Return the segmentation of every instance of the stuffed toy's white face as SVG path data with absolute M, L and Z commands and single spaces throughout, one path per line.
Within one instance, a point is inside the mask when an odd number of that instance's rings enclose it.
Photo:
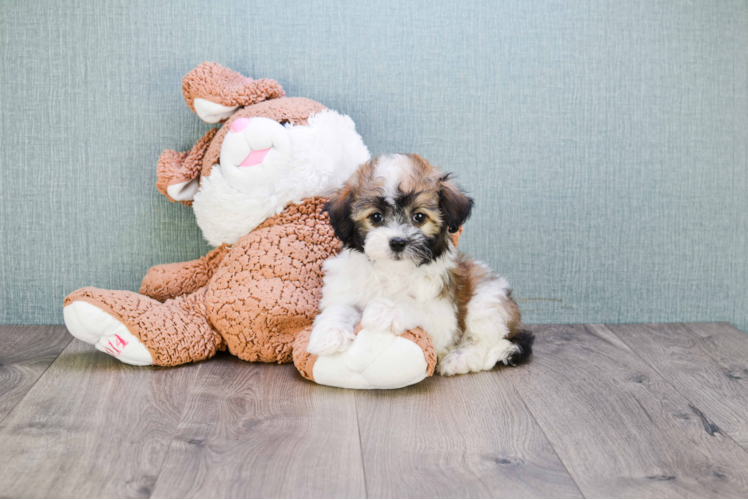
M 273 120 L 262 117 L 236 119 L 222 142 L 219 164 L 213 166 L 210 175 L 200 180 L 200 187 L 195 196 L 193 206 L 198 223 L 206 240 L 215 247 L 223 243 L 233 244 L 267 218 L 277 213 L 280 205 L 284 206 L 289 200 L 279 200 L 278 189 L 289 176 L 291 149 L 290 130 Z
M 312 196 L 328 196 L 340 187 L 356 169 L 370 158 L 368 150 L 355 130 L 354 122 L 347 116 L 328 110 L 310 117 L 307 125 L 284 125 L 267 118 L 239 118 L 232 123 L 221 147 L 220 162 L 212 167 L 210 175 L 200 179 L 200 185 L 194 197 L 193 208 L 204 237 L 214 247 L 224 243 L 233 244 L 268 218 L 283 211 L 289 203 L 298 203 Z
M 291 142 L 288 130 L 276 121 L 261 117 L 239 118 L 232 123 L 222 145 L 220 155 L 220 167 L 224 177 L 233 188 L 249 196 L 260 196 L 273 189 L 277 182 L 286 177 L 289 165 Z

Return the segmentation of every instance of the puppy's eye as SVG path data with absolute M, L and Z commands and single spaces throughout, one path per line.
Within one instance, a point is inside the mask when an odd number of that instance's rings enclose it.
M 369 215 L 369 217 L 370 221 L 375 224 L 381 223 L 383 220 L 383 216 L 380 212 L 376 212 Z
M 418 224 L 422 224 L 427 220 L 427 216 L 423 213 L 419 212 L 413 215 L 413 221 Z

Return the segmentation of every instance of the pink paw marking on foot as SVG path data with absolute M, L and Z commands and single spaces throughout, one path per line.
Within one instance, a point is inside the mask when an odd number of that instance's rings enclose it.
M 270 150 L 272 148 L 268 148 L 263 150 L 256 150 L 251 152 L 242 162 L 238 167 L 247 167 L 256 165 L 262 162 Z
M 117 357 L 121 354 L 122 350 L 128 345 L 128 342 L 123 339 L 118 335 L 115 334 L 116 340 L 116 345 L 111 342 L 113 341 L 108 341 L 108 347 L 104 348 L 106 352 L 111 355 Z

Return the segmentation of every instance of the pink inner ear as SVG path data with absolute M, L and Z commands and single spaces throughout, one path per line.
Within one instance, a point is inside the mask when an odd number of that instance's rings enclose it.
M 249 124 L 251 122 L 251 118 L 239 118 L 232 123 L 230 127 L 230 131 L 234 133 L 238 133 L 245 129 Z
M 242 162 L 238 167 L 247 167 L 256 165 L 262 162 L 270 150 L 272 148 L 268 148 L 263 150 L 256 150 L 251 152 Z

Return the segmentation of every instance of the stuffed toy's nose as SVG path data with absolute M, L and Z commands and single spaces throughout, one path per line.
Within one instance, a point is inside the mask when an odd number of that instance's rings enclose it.
M 230 131 L 234 133 L 238 133 L 245 129 L 249 124 L 253 118 L 240 118 L 231 123 Z
M 261 164 L 270 149 L 270 148 L 259 150 L 253 150 L 248 155 L 238 166 L 241 167 L 247 167 Z M 239 118 L 232 123 L 230 127 L 230 132 L 236 134 L 240 133 L 245 130 L 253 119 L 254 118 Z

